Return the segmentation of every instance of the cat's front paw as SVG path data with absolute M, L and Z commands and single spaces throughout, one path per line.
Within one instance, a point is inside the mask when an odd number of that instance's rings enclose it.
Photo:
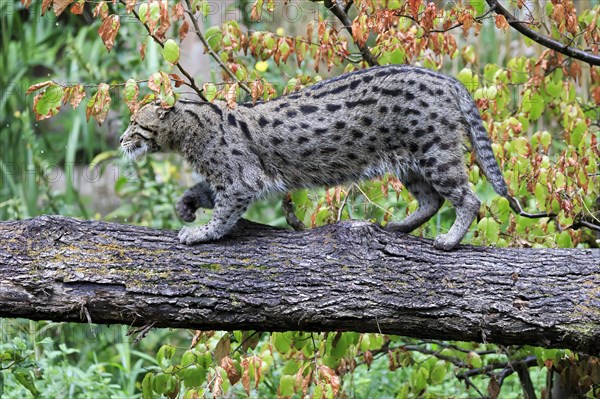
M 176 206 L 176 211 L 179 216 L 183 221 L 188 222 L 193 222 L 196 218 L 195 212 L 198 208 L 195 205 L 193 199 L 184 196 L 177 201 Z
M 207 242 L 217 239 L 213 235 L 209 233 L 205 226 L 199 227 L 189 227 L 185 226 L 179 231 L 178 238 L 181 244 L 190 245 L 200 243 Z

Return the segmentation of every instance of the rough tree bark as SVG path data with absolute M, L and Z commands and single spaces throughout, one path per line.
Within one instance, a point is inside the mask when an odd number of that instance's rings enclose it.
M 292 330 L 382 332 L 424 338 L 491 342 L 501 344 L 525 344 L 570 348 L 593 354 L 600 353 L 600 249 L 504 249 L 463 246 L 450 253 L 436 251 L 429 240 L 389 233 L 372 224 L 364 222 L 345 222 L 303 232 L 296 232 L 244 222 L 240 223 L 232 236 L 216 243 L 188 247 L 178 244 L 175 232 L 102 222 L 83 221 L 57 216 L 45 216 L 27 220 L 0 223 L 0 316 L 78 322 L 115 323 L 208 329 Z

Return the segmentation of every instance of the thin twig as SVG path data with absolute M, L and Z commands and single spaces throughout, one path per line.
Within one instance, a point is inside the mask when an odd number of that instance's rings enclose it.
M 378 61 L 376 59 L 370 51 L 367 45 L 361 45 L 354 39 L 352 29 L 352 22 L 348 16 L 344 9 L 337 0 L 325 0 L 324 4 L 342 23 L 346 29 L 352 37 L 356 45 L 359 49 L 365 62 L 370 66 L 378 65 Z
M 509 25 L 522 34 L 545 47 L 576 59 L 583 61 L 592 65 L 600 66 L 600 56 L 594 55 L 577 48 L 571 47 L 548 37 L 544 36 L 533 30 L 527 27 L 528 23 L 519 20 L 496 0 L 486 0 L 487 3 L 494 12 L 505 17 Z
M 251 91 L 246 84 L 239 80 L 230 68 L 223 62 L 219 56 L 210 46 L 208 42 L 205 37 L 201 31 L 191 5 L 190 0 L 185 0 L 188 10 L 185 11 L 189 16 L 192 22 L 196 36 L 197 36 L 204 46 L 206 51 L 218 64 L 246 93 L 250 94 Z

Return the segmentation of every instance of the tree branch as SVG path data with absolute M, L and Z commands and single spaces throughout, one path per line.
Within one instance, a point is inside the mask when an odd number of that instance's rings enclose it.
M 509 25 L 525 36 L 531 39 L 545 47 L 568 56 L 596 66 L 600 65 L 600 56 L 589 53 L 580 49 L 568 46 L 546 36 L 542 35 L 535 31 L 527 27 L 527 23 L 519 20 L 495 0 L 485 0 L 490 7 L 490 8 L 498 14 L 502 15 L 506 18 Z
M 207 98 L 203 95 L 202 90 L 196 85 L 195 80 L 181 65 L 178 61 L 175 65 L 176 65 L 180 72 L 188 79 L 188 83 L 185 84 L 193 89 L 196 93 L 202 100 L 207 101 Z M 135 17 L 146 29 L 150 37 L 162 48 L 164 48 L 164 43 L 159 40 L 152 32 L 150 28 L 147 24 L 142 22 L 138 14 L 135 9 L 132 9 L 132 12 Z M 123 5 L 127 5 L 124 0 L 118 0 Z
M 239 80 L 235 74 L 231 70 L 221 59 L 210 46 L 210 45 L 204 36 L 201 31 L 197 20 L 195 17 L 191 4 L 189 0 L 185 0 L 188 9 L 186 11 L 190 18 L 192 22 L 194 29 L 195 33 L 198 38 L 202 43 L 205 48 L 205 50 L 230 77 L 247 93 L 251 95 L 251 91 L 246 84 Z
M 324 4 L 342 23 L 353 39 L 354 40 L 352 29 L 352 23 L 343 7 L 339 4 L 337 0 L 324 0 Z M 355 41 L 354 41 L 356 45 L 359 49 L 364 60 L 370 66 L 379 65 L 377 60 L 370 51 L 367 45 L 361 45 Z
M 60 216 L 44 216 L 22 221 L 0 222 L 0 317 L 22 317 L 33 319 L 110 324 L 149 325 L 199 329 L 281 331 L 291 330 L 380 332 L 421 338 L 487 342 L 501 344 L 524 344 L 569 348 L 589 353 L 600 352 L 600 249 L 514 249 L 461 246 L 453 252 L 441 252 L 433 248 L 430 240 L 390 233 L 368 222 L 343 222 L 315 229 L 296 232 L 241 221 L 231 236 L 217 242 L 190 247 L 179 244 L 176 232 L 94 221 L 83 221 Z

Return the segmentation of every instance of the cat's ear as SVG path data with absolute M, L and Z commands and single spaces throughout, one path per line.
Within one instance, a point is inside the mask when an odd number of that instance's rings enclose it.
M 156 113 L 159 119 L 163 120 L 165 116 L 170 112 L 171 108 L 172 107 L 164 108 L 162 100 L 156 100 L 153 104 L 157 107 L 156 109 Z
M 157 114 L 159 118 L 160 119 L 162 120 L 167 115 L 170 110 L 171 109 L 165 109 L 161 107 L 160 106 L 157 110 Z

